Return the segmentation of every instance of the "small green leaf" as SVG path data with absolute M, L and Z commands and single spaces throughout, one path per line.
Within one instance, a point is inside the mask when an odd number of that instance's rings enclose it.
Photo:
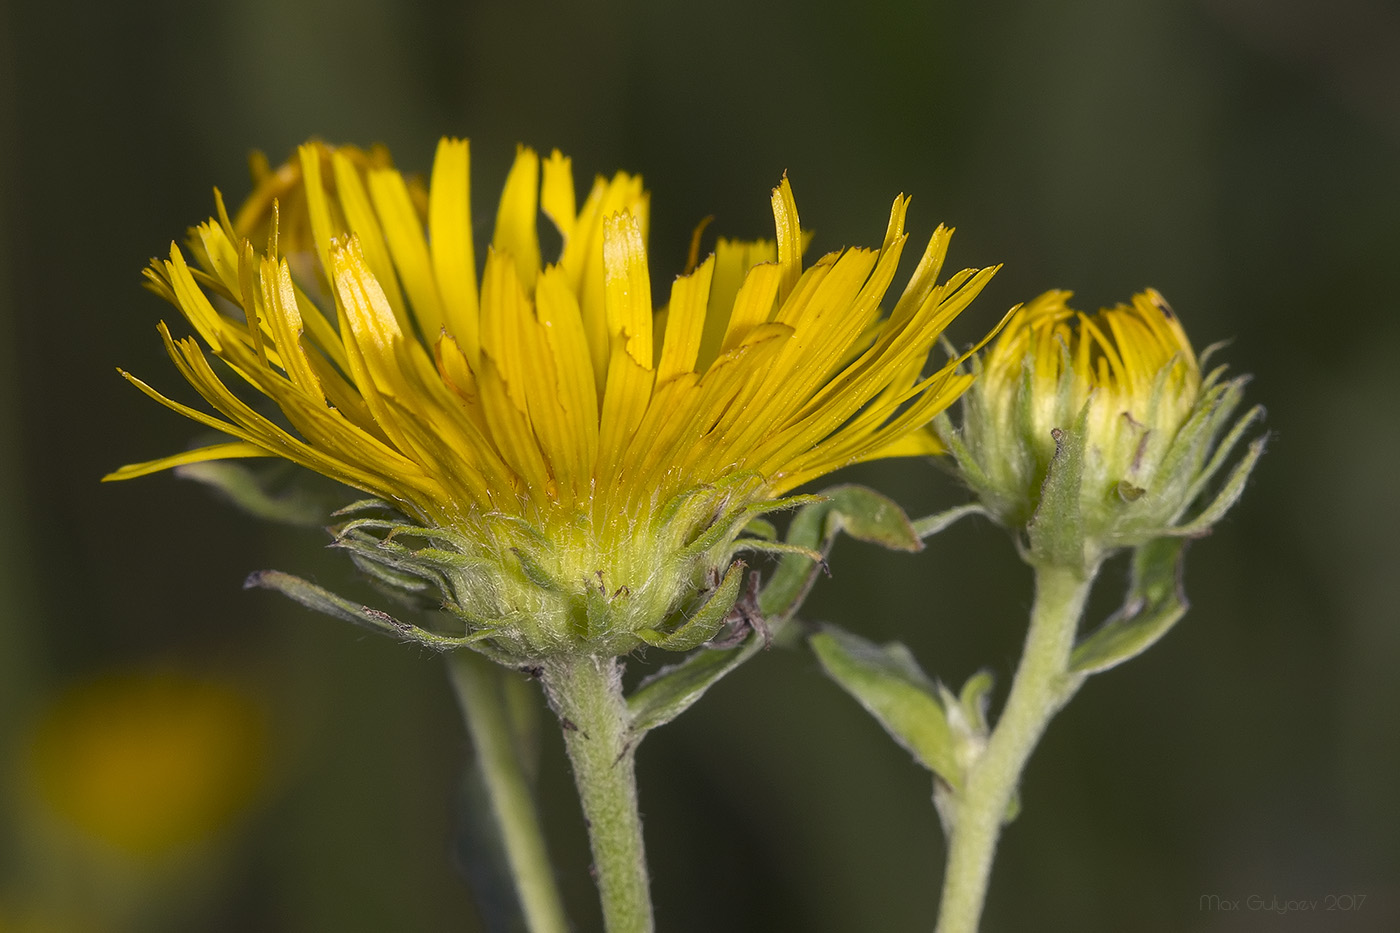
M 1186 612 L 1188 604 L 1179 582 L 1180 565 L 1185 542 L 1179 538 L 1161 538 L 1139 547 L 1134 552 L 1130 585 L 1121 609 L 1077 645 L 1071 655 L 1070 672 L 1086 675 L 1107 670 L 1140 654 L 1162 637 Z
M 890 499 L 868 488 L 854 485 L 842 485 L 823 491 L 818 499 L 800 509 L 790 523 L 785 544 L 794 550 L 785 553 L 759 596 L 759 608 L 770 621 L 780 621 L 790 616 L 799 607 L 822 570 L 835 536 L 842 531 L 862 541 L 880 544 L 895 550 L 918 551 L 923 545 L 918 533 L 901 508 Z
M 382 499 L 374 498 L 365 498 L 351 503 L 340 508 L 330 514 L 334 517 L 342 517 L 366 511 L 381 511 L 398 512 L 395 507 Z
M 1259 437 L 1250 443 L 1245 455 L 1236 466 L 1212 502 L 1188 523 L 1171 529 L 1170 534 L 1180 537 L 1197 537 L 1207 534 L 1213 525 L 1223 517 L 1239 498 L 1253 469 L 1262 455 L 1266 445 L 1266 437 Z
M 942 532 L 962 518 L 977 514 L 985 515 L 989 514 L 986 509 L 981 503 L 975 502 L 950 508 L 944 511 L 916 520 L 911 523 L 914 532 L 923 540 Z
M 642 681 L 627 702 L 632 733 L 640 737 L 652 729 L 671 721 L 691 706 L 716 682 L 761 650 L 765 640 L 757 634 L 751 634 L 744 644 L 722 650 L 700 648 L 677 664 L 666 667 Z
M 303 475 L 293 475 L 288 482 L 289 473 L 284 464 L 259 465 L 256 469 L 236 460 L 211 460 L 177 466 L 173 471 L 177 477 L 198 482 L 213 488 L 234 505 L 257 518 L 303 527 L 322 527 L 336 506 L 331 495 L 320 494 L 314 488 L 314 482 Z
M 867 487 L 856 485 L 842 485 L 824 491 L 830 516 L 829 523 L 834 520 L 841 531 L 860 541 L 879 544 L 889 549 L 916 553 L 924 548 L 922 540 L 904 512 L 894 501 Z M 835 532 L 829 524 L 828 539 Z
M 731 549 L 731 553 L 750 552 L 776 554 L 784 556 L 795 556 L 814 564 L 823 561 L 825 555 L 821 552 L 785 542 L 767 540 L 759 538 L 738 538 Z
M 985 737 L 991 731 L 986 716 L 989 699 L 989 694 L 995 681 L 991 671 L 981 670 L 968 679 L 959 696 L 959 705 L 969 724 L 977 734 Z
M 559 593 L 563 591 L 556 581 L 551 578 L 534 557 L 523 548 L 511 547 L 510 550 L 515 557 L 523 575 L 530 583 L 548 592 Z
M 956 790 L 962 786 L 963 771 L 958 762 L 956 742 L 935 685 L 922 670 L 904 645 L 896 642 L 880 646 L 834 627 L 826 627 L 809 640 L 826 673 L 873 715 L 885 730 L 921 763 Z

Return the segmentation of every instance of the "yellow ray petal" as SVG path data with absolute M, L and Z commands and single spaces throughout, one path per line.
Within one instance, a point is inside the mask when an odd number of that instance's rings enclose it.
M 373 170 L 369 175 L 370 192 L 376 210 L 383 224 L 384 235 L 411 305 L 420 332 L 426 341 L 435 341 L 444 329 L 445 322 L 430 255 L 419 215 L 402 176 L 396 170 Z
M 762 262 L 776 262 L 776 248 L 772 241 L 740 241 L 721 238 L 716 242 L 715 257 L 715 268 L 712 279 L 703 334 L 697 360 L 697 371 L 704 372 L 720 354 L 724 337 L 727 331 L 735 298 L 750 268 Z
M 332 155 L 332 166 L 338 201 L 346 220 L 347 230 L 357 236 L 367 265 L 384 292 L 402 329 L 411 329 L 409 312 L 398 283 L 392 258 L 383 227 L 363 183 L 358 169 L 344 152 L 337 150 Z
M 512 257 L 519 280 L 527 291 L 533 289 L 540 266 L 540 254 L 537 230 L 537 210 L 540 174 L 538 157 L 533 149 L 518 146 L 516 157 L 508 175 L 499 205 L 492 245 L 495 250 L 508 254 Z
M 576 459 L 572 470 L 581 477 L 589 473 L 596 459 L 599 423 L 598 399 L 588 345 L 577 300 L 569 288 L 566 273 L 552 265 L 540 277 L 536 291 L 536 315 L 544 331 L 558 377 L 558 398 L 568 414 L 568 424 L 573 438 L 572 446 Z
M 476 360 L 479 349 L 477 277 L 476 273 L 470 209 L 470 155 L 468 141 L 444 138 L 439 143 L 433 167 L 430 187 L 429 220 L 433 272 L 437 282 L 447 332 L 454 337 L 468 360 Z
M 126 480 L 180 466 L 210 460 L 278 456 L 278 454 L 247 442 L 238 441 L 213 445 L 145 462 L 125 465 L 101 478 L 103 482 Z
M 324 389 L 301 344 L 303 328 L 289 267 L 285 260 L 279 263 L 270 257 L 262 261 L 261 275 L 264 303 L 274 340 L 288 377 L 309 395 L 324 400 Z
M 600 418 L 600 468 L 606 473 L 614 460 L 623 453 L 632 433 L 645 414 L 652 385 L 652 310 L 646 254 L 639 223 L 630 213 L 624 212 L 608 218 L 605 227 L 603 254 L 605 269 L 605 307 L 612 348 L 607 381 Z
M 673 284 L 668 310 L 663 347 L 657 369 L 656 383 L 661 386 L 678 375 L 695 370 L 705 323 L 705 315 L 715 262 L 712 255 L 691 274 L 678 277 Z
M 801 274 L 801 256 L 803 245 L 796 205 L 788 178 L 785 172 L 779 186 L 773 189 L 771 200 L 775 220 L 777 260 L 782 270 L 781 280 L 778 292 L 779 301 L 785 301 Z
M 541 208 L 544 214 L 550 218 L 563 239 L 565 249 L 574 232 L 577 217 L 571 160 L 555 149 L 544 162 L 541 192 Z

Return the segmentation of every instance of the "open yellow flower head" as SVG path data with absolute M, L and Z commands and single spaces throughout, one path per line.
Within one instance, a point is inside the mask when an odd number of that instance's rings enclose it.
M 1074 448 L 1078 517 L 1092 549 L 1134 545 L 1161 535 L 1197 533 L 1205 528 L 1196 520 L 1180 521 L 1260 409 L 1250 411 L 1219 446 L 1215 439 L 1240 401 L 1245 379 L 1222 382 L 1223 366 L 1206 377 L 1180 321 L 1160 294 L 1151 288 L 1126 303 L 1091 315 L 1068 308 L 1069 291 L 1049 291 L 1018 310 L 981 361 L 979 382 L 965 398 L 962 434 L 953 440 L 961 472 L 991 513 L 1009 527 L 1022 527 L 1036 518 L 1052 462 Z M 1217 512 L 1200 513 L 1213 522 Z
M 645 641 L 676 646 L 677 626 L 722 618 L 738 592 L 737 538 L 751 517 L 786 504 L 785 493 L 842 466 L 874 458 L 937 452 L 938 440 L 923 427 L 971 381 L 953 362 L 925 375 L 932 344 L 994 272 L 966 270 L 938 283 L 951 231 L 940 226 L 888 317 L 880 309 L 904 247 L 907 197 L 895 198 L 881 246 L 834 251 L 803 267 L 804 235 L 787 178 L 772 193 L 774 241 L 719 241 L 713 254 L 674 279 L 664 302 L 655 300 L 647 247 L 649 196 L 636 176 L 597 177 L 579 204 L 569 158 L 520 149 L 502 191 L 489 246 L 474 243 L 467 142 L 443 139 L 426 188 L 394 170 L 386 153 L 308 143 L 288 165 L 264 172 L 255 192 L 233 219 L 224 211 L 192 231 L 187 252 L 176 246 L 148 272 L 153 287 L 181 310 L 197 336 L 178 339 L 160 325 L 171 359 L 218 415 L 182 405 L 127 376 L 156 401 L 234 438 L 226 443 L 120 469 L 116 479 L 209 459 L 268 456 L 285 458 L 375 496 L 407 520 L 361 518 L 339 528 L 340 541 L 391 580 L 411 579 L 437 590 L 471 637 L 518 657 L 579 649 L 620 654 Z M 228 374 L 275 403 L 282 418 L 268 418 L 229 388 Z M 542 212 L 563 245 L 546 263 L 537 230 Z M 212 367 L 205 347 L 228 368 Z

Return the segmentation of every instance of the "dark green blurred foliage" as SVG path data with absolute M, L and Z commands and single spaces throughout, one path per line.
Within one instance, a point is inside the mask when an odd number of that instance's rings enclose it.
M 893 195 L 910 192 L 916 240 L 941 220 L 958 225 L 953 264 L 1008 263 L 955 331 L 970 341 L 1012 304 L 1054 286 L 1076 289 L 1080 307 L 1113 303 L 1150 284 L 1169 297 L 1198 345 L 1234 337 L 1226 357 L 1268 409 L 1274 443 L 1238 509 L 1186 560 L 1191 612 L 1157 648 L 1091 683 L 1051 728 L 1027 773 L 1022 814 L 1004 837 L 984 927 L 989 931 L 1382 930 L 1400 927 L 1400 814 L 1392 787 L 1400 762 L 1400 621 L 1394 591 L 1400 506 L 1393 475 L 1400 452 L 1400 262 L 1400 16 L 1376 0 L 1073 2 L 456 4 L 378 0 L 151 4 L 22 0 L 0 7 L 0 714 L 6 762 L 27 718 L 60 681 L 112 665 L 155 657 L 245 673 L 278 699 L 283 761 L 279 787 L 243 837 L 209 930 L 440 930 L 476 928 L 469 896 L 452 868 L 451 807 L 465 746 L 439 659 L 239 587 L 248 571 L 275 566 L 336 586 L 350 575 L 317 532 L 264 527 L 172 475 L 99 487 L 109 468 L 179 450 L 195 429 L 121 382 L 117 364 L 188 400 L 153 331 L 172 311 L 137 286 L 140 267 L 211 210 L 210 185 L 241 198 L 250 148 L 280 159 L 305 137 L 390 145 L 402 166 L 426 171 L 439 134 L 470 135 L 482 237 L 516 141 L 572 154 L 577 175 L 640 170 L 654 193 L 652 243 L 658 296 L 682 264 L 692 225 L 711 212 L 728 236 L 768 232 L 768 190 L 787 169 L 816 252 L 879 240 Z M 943 849 L 926 775 L 800 652 L 762 654 L 645 745 L 639 763 L 661 930 L 915 931 L 932 926 Z M 1030 581 L 1002 533 L 971 519 L 909 556 L 842 541 L 806 612 L 878 641 L 901 640 L 950 684 L 990 665 L 1003 685 L 1019 651 Z M 567 895 L 582 931 L 597 927 L 581 823 L 557 742 L 546 747 L 541 781 Z M 935 466 L 901 461 L 850 473 L 924 514 L 962 496 Z M 1208 897 L 1318 900 L 1317 910 L 1295 915 L 1210 910 Z M 1367 895 L 1359 912 L 1323 912 L 1326 896 Z

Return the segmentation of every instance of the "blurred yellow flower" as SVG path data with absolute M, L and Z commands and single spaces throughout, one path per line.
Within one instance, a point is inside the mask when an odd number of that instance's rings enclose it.
M 82 683 L 66 692 L 43 714 L 30 749 L 28 770 L 38 797 L 63 824 L 127 856 L 156 859 L 217 837 L 250 804 L 265 775 L 267 748 L 266 724 L 259 704 L 231 685 L 174 673 L 120 672 Z
M 718 241 L 714 255 L 689 265 L 657 312 L 646 243 L 650 200 L 638 176 L 598 177 L 578 206 L 569 158 L 520 149 L 504 187 L 480 279 L 474 246 L 467 142 L 443 139 L 426 190 L 392 168 L 386 152 L 306 144 L 294 161 L 264 175 L 233 221 L 223 208 L 189 237 L 193 266 L 179 247 L 147 271 L 151 285 L 185 314 L 199 340 L 161 333 L 177 368 L 222 418 L 181 405 L 128 375 L 150 397 L 237 440 L 119 469 L 108 479 L 122 479 L 211 458 L 284 457 L 389 502 L 473 567 L 471 579 L 443 584 L 450 602 L 476 629 L 530 643 L 526 653 L 547 652 L 589 626 L 575 618 L 595 587 L 610 604 L 606 627 L 619 651 L 723 572 L 744 520 L 796 487 L 848 464 L 881 457 L 935 453 L 939 442 L 923 427 L 971 382 L 952 362 L 925 376 L 929 352 L 943 329 L 975 296 L 995 270 L 965 270 L 938 284 L 951 230 L 939 227 L 889 317 L 880 308 L 904 248 L 907 197 L 895 198 L 882 246 L 834 251 L 803 268 L 803 235 L 787 178 L 772 193 L 775 241 Z M 277 404 L 291 431 L 238 398 L 210 363 L 201 341 L 238 377 Z M 537 226 L 542 211 L 563 241 L 555 262 L 543 264 Z M 481 571 L 514 555 L 520 567 Z

